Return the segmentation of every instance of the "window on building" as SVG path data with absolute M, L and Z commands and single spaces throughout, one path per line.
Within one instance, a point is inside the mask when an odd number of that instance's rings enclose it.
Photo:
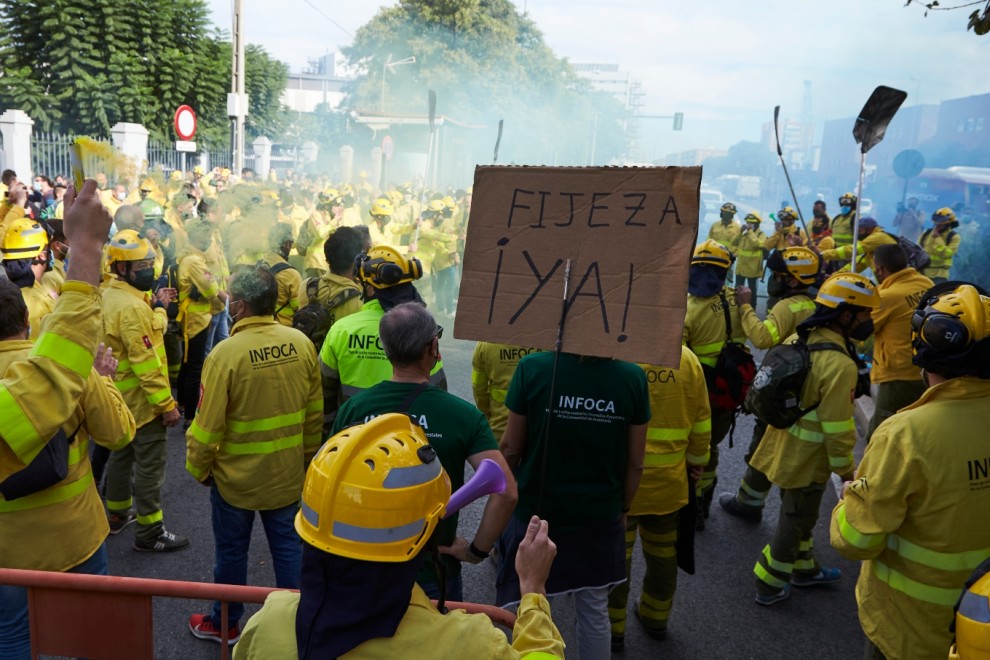
M 971 117 L 966 120 L 966 132 L 973 132 L 975 123 L 975 119 Z
M 985 118 L 983 117 L 979 117 L 976 119 L 975 130 L 976 131 L 983 131 L 984 127 L 984 122 Z

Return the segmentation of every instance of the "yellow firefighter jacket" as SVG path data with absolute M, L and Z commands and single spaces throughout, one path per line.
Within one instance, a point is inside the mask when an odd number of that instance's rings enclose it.
M 801 393 L 801 408 L 807 408 L 818 402 L 820 406 L 805 415 L 788 429 L 768 428 L 750 463 L 781 488 L 801 488 L 816 483 L 824 483 L 832 472 L 842 475 L 852 475 L 854 468 L 853 448 L 857 439 L 853 415 L 854 397 L 858 373 L 857 365 L 850 356 L 840 351 L 824 350 L 810 353 L 811 367 Z M 828 328 L 816 328 L 809 333 L 808 344 L 831 342 L 844 347 L 846 342 L 840 334 Z
M 836 215 L 833 219 L 831 225 L 833 241 L 836 247 L 850 246 L 853 241 L 853 226 L 855 210 L 849 213 Z
M 149 305 L 147 295 L 125 282 L 116 279 L 103 290 L 103 331 L 106 345 L 112 348 L 114 356 L 119 360 L 114 382 L 135 419 L 137 426 L 142 427 L 177 406 L 171 394 L 163 335 L 167 322 L 164 308 L 153 311 Z
M 33 286 L 21 288 L 21 292 L 28 309 L 29 317 L 30 335 L 29 339 L 33 341 L 38 337 L 41 331 L 41 323 L 45 316 L 52 312 L 55 308 L 56 300 L 45 288 L 40 281 L 36 281 Z
M 767 349 L 780 343 L 784 338 L 788 338 L 797 331 L 797 326 L 815 311 L 815 302 L 805 293 L 799 293 L 784 298 L 778 301 L 770 311 L 766 320 L 761 322 L 754 309 L 751 305 L 747 304 L 742 305 L 740 314 L 743 327 L 748 337 L 755 347 L 762 349 Z
M 716 241 L 734 253 L 735 251 L 733 244 L 736 239 L 740 234 L 742 228 L 738 220 L 732 219 L 728 225 L 725 224 L 720 220 L 711 226 L 708 236 L 708 238 Z
M 688 503 L 688 489 L 687 466 L 705 466 L 709 462 L 711 433 L 711 412 L 704 374 L 697 358 L 687 347 L 682 346 L 680 365 L 676 370 L 650 365 L 640 365 L 647 377 L 652 415 L 648 425 L 644 470 L 637 493 L 628 515 L 665 515 L 680 509 Z
M 730 248 L 737 255 L 736 268 L 736 276 L 751 278 L 760 278 L 763 274 L 763 249 L 768 237 L 758 228 L 754 230 L 743 230 L 734 240 Z
M 360 288 L 352 278 L 340 276 L 329 272 L 317 279 L 316 299 L 322 306 L 327 306 L 331 300 L 340 293 L 346 290 L 353 290 L 356 294 L 329 310 L 332 316 L 332 322 L 359 311 L 363 305 Z M 305 280 L 300 293 L 299 302 L 301 308 L 311 302 L 307 285 L 311 280 Z
M 884 279 L 877 287 L 880 298 L 880 305 L 872 311 L 874 334 L 873 365 L 871 371 L 871 379 L 873 383 L 896 381 L 920 381 L 920 368 L 912 364 L 911 321 L 914 311 L 924 293 L 933 286 L 933 282 L 910 266 Z
M 178 258 L 178 268 L 179 278 L 178 289 L 179 311 L 178 321 L 182 324 L 184 336 L 186 341 L 208 328 L 212 317 L 211 309 L 219 291 L 219 283 L 207 267 L 204 253 L 190 245 Z M 194 287 L 198 293 L 198 298 L 194 299 L 193 294 Z
M 933 230 L 929 229 L 922 234 L 921 245 L 932 261 L 923 273 L 930 278 L 948 278 L 954 257 L 961 243 L 961 235 L 954 231 L 947 232 L 944 236 L 935 234 Z
M 690 348 L 697 356 L 702 364 L 714 367 L 726 341 L 726 323 L 721 301 L 718 295 L 707 297 L 700 297 L 689 294 L 687 300 L 687 310 L 684 323 L 682 343 Z M 746 338 L 736 301 L 735 291 L 728 287 L 723 287 L 722 292 L 729 305 L 732 341 L 741 345 L 745 344 Z
M 990 381 L 962 376 L 933 386 L 918 400 L 879 426 L 867 447 L 855 481 L 850 484 L 831 516 L 831 544 L 847 558 L 864 560 L 856 590 L 860 622 L 867 636 L 888 658 L 921 659 L 945 657 L 952 639 L 947 627 L 953 619 L 953 607 L 968 577 L 978 564 L 990 555 L 990 525 L 986 525 L 990 502 L 990 460 L 985 431 L 990 423 Z
M 232 328 L 230 338 L 216 345 L 204 364 L 201 399 L 195 420 L 187 432 L 187 469 L 198 481 L 212 475 L 223 499 L 236 507 L 252 510 L 269 510 L 286 506 L 300 499 L 307 464 L 320 446 L 323 418 L 323 398 L 317 354 L 311 341 L 302 332 L 279 325 L 274 319 L 254 316 L 239 320 Z
M 786 227 L 782 227 L 765 240 L 764 247 L 768 250 L 782 250 L 793 245 L 791 237 L 796 235 L 798 240 L 793 244 L 804 246 L 808 245 L 809 241 L 806 233 L 795 225 Z
M 278 289 L 276 304 L 276 318 L 281 325 L 291 327 L 293 317 L 300 305 L 300 291 L 302 287 L 302 275 L 294 268 L 281 266 L 275 276 Z M 276 253 L 267 253 L 262 261 L 270 269 L 279 264 L 289 265 L 287 261 Z
M 540 349 L 530 348 L 498 343 L 477 342 L 472 359 L 472 386 L 475 402 L 479 410 L 485 415 L 496 439 L 500 439 L 507 423 L 508 411 L 504 402 L 516 366 L 521 358 Z
M 873 253 L 880 245 L 897 244 L 897 238 L 885 232 L 882 228 L 877 227 L 869 234 L 858 241 L 856 272 L 861 272 L 871 267 Z M 847 261 L 852 259 L 852 245 L 850 244 L 831 249 L 822 251 L 822 259 L 826 261 Z M 848 270 L 847 266 L 844 270 Z
M 75 432 L 75 438 L 69 446 L 67 478 L 45 489 L 10 501 L 0 497 L 0 561 L 0 568 L 65 571 L 85 561 L 101 546 L 109 531 L 103 505 L 93 479 L 88 456 L 88 438 L 109 449 L 119 449 L 130 442 L 135 432 L 134 420 L 121 397 L 109 379 L 102 377 L 90 368 L 82 394 L 67 419 L 62 419 L 59 425 L 68 437 Z M 80 359 L 79 346 L 49 332 L 34 346 L 29 341 L 13 340 L 0 342 L 0 373 L 6 372 L 11 365 L 39 354 L 37 347 L 56 339 L 49 348 L 63 347 L 71 359 Z M 52 383 L 37 375 L 34 385 L 37 389 L 33 402 L 47 402 Z M 38 412 L 55 418 L 54 408 L 47 405 L 34 405 Z M 42 437 L 46 442 L 55 432 Z M 5 413 L 4 428 L 9 428 Z

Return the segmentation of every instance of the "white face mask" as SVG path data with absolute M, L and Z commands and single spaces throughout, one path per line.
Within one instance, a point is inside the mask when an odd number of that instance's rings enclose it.
M 119 201 L 124 201 L 126 198 L 126 192 L 119 192 L 115 195 Z

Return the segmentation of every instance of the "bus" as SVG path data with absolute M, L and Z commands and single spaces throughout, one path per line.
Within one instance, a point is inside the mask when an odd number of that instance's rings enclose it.
M 916 197 L 924 209 L 932 211 L 945 207 L 958 208 L 959 203 L 963 208 L 967 207 L 979 214 L 986 213 L 990 200 L 990 168 L 983 168 L 954 166 L 947 169 L 926 168 L 916 177 L 909 181 L 907 197 Z

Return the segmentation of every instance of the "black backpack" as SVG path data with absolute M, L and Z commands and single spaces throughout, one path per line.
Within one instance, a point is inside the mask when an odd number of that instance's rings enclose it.
M 796 342 L 788 344 L 779 344 L 770 348 L 766 354 L 754 378 L 745 400 L 745 408 L 773 427 L 783 429 L 789 428 L 803 416 L 818 407 L 819 402 L 807 408 L 801 408 L 801 393 L 811 367 L 810 353 L 814 351 L 833 350 L 849 355 L 844 348 L 832 342 L 808 344 L 804 335 L 800 335 Z
M 930 256 L 919 244 L 899 235 L 895 235 L 885 232 L 891 237 L 896 239 L 898 244 L 904 251 L 907 257 L 908 266 L 912 267 L 920 272 L 925 268 L 930 265 L 931 260 Z M 927 236 L 928 232 L 926 232 L 925 237 Z M 923 236 L 922 241 L 925 241 Z
M 714 367 L 703 366 L 711 407 L 717 409 L 736 411 L 741 407 L 746 398 L 748 390 L 756 372 L 755 362 L 751 354 L 740 345 L 732 341 L 731 322 L 728 302 L 724 293 L 719 293 L 725 318 L 726 340 Z
M 295 311 L 292 322 L 292 327 L 302 331 L 314 344 L 319 353 L 328 332 L 335 321 L 335 309 L 346 302 L 359 296 L 360 292 L 353 288 L 348 288 L 341 291 L 327 301 L 326 305 L 321 304 L 317 298 L 319 279 L 314 277 L 306 280 L 305 286 L 309 303 Z

